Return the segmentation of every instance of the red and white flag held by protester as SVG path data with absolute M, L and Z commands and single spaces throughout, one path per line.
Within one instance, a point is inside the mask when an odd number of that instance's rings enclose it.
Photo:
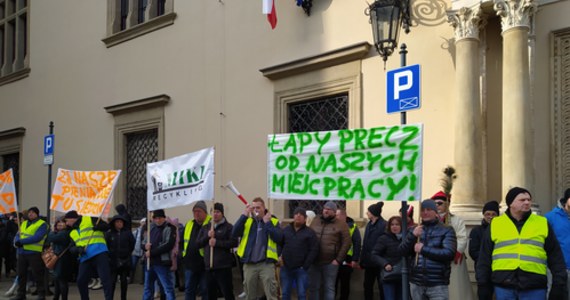
M 18 211 L 17 203 L 16 192 L 12 169 L 5 172 L 0 174 L 0 214 L 5 214 Z
M 262 8 L 263 14 L 267 15 L 267 18 L 273 30 L 276 27 L 277 23 L 277 17 L 275 4 L 275 0 L 262 0 L 263 2 Z

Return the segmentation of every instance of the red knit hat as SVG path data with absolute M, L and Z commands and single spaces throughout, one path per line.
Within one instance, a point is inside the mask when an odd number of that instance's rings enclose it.
M 450 201 L 451 197 L 451 195 L 448 195 L 446 194 L 442 191 L 438 191 L 438 192 L 434 194 L 431 198 L 433 200 L 441 199 L 442 200 L 446 201 Z

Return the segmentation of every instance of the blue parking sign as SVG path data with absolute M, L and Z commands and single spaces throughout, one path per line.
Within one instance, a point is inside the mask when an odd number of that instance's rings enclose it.
M 404 67 L 397 69 L 388 71 L 387 74 L 386 88 L 387 92 L 387 112 L 390 113 L 401 112 L 413 109 L 416 109 L 420 107 L 420 64 Z
M 44 138 L 44 155 L 53 155 L 54 147 L 54 135 L 52 134 L 48 135 L 47 134 Z

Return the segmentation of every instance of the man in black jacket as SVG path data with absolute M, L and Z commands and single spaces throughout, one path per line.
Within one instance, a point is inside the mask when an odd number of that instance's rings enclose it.
M 150 241 L 145 237 L 144 245 L 145 251 L 145 259 L 150 261 L 150 269 L 145 269 L 146 274 L 145 278 L 143 300 L 151 300 L 154 296 L 154 289 L 155 281 L 159 280 L 160 284 L 163 288 L 166 295 L 166 300 L 174 300 L 175 298 L 173 277 L 170 269 L 172 264 L 171 253 L 175 245 L 176 239 L 176 228 L 166 222 L 166 217 L 163 209 L 154 210 L 150 232 Z
M 281 258 L 283 262 L 280 273 L 282 288 L 282 299 L 287 300 L 291 299 L 291 293 L 294 281 L 297 287 L 297 295 L 299 300 L 307 299 L 305 293 L 308 281 L 308 271 L 311 265 L 317 257 L 319 250 L 319 245 L 314 231 L 310 228 L 306 226 L 306 210 L 301 207 L 297 207 L 294 212 L 294 222 L 283 229 L 283 245 Z
M 383 291 L 380 273 L 381 272 L 380 268 L 372 263 L 371 258 L 373 250 L 379 237 L 385 233 L 386 226 L 386 222 L 381 215 L 384 202 L 378 202 L 378 203 L 370 205 L 367 212 L 367 216 L 369 220 L 368 224 L 366 225 L 360 260 L 360 266 L 365 270 L 363 286 L 364 286 L 364 299 L 369 300 L 373 300 L 374 291 L 373 289 L 376 282 L 378 284 L 379 296 L 381 300 L 384 299 L 383 295 Z
M 235 259 L 232 250 L 238 244 L 237 239 L 232 237 L 233 224 L 228 223 L 224 215 L 224 207 L 222 203 L 215 203 L 213 213 L 213 227 L 210 225 L 202 227 L 198 236 L 197 241 L 198 247 L 204 249 L 204 255 L 203 259 L 206 267 L 206 271 L 208 294 L 208 299 L 217 299 L 217 291 L 219 287 L 226 300 L 234 300 L 232 277 L 232 269 L 235 264 Z
M 490 299 L 494 290 L 497 300 L 506 299 L 546 299 L 547 287 L 547 268 L 552 273 L 553 281 L 549 296 L 551 300 L 563 299 L 567 296 L 566 289 L 566 283 L 567 277 L 565 261 L 557 239 L 554 232 L 544 217 L 533 214 L 531 210 L 532 197 L 529 191 L 520 187 L 514 187 L 508 191 L 505 200 L 508 207 L 507 211 L 501 216 L 494 218 L 483 237 L 476 269 L 479 299 Z
M 482 211 L 483 217 L 480 225 L 473 228 L 470 233 L 469 238 L 469 254 L 474 261 L 474 265 L 476 265 L 479 255 L 480 247 L 482 238 L 484 233 L 491 222 L 493 218 L 499 215 L 499 203 L 496 201 L 488 201 L 484 206 Z
M 198 293 L 198 287 L 200 290 L 202 298 L 207 299 L 207 279 L 205 270 L 203 249 L 200 248 L 196 242 L 200 231 L 203 226 L 207 226 L 211 220 L 211 216 L 207 212 L 207 207 L 205 201 L 197 201 L 193 208 L 193 215 L 194 219 L 189 220 L 186 224 L 184 229 L 183 242 L 182 254 L 185 272 L 185 300 L 195 300 Z
M 431 199 L 422 200 L 421 207 L 421 212 L 422 224 L 409 231 L 408 234 L 399 246 L 399 250 L 404 254 L 416 255 L 412 257 L 412 263 L 410 281 L 410 291 L 413 300 L 440 299 L 449 299 L 449 292 L 448 288 L 451 269 L 450 265 L 455 256 L 457 245 L 455 233 L 452 227 L 440 223 L 435 201 Z
M 111 228 L 105 234 L 105 238 L 109 251 L 109 255 L 113 293 L 114 293 L 118 277 L 120 277 L 121 285 L 121 300 L 127 300 L 128 278 L 127 280 L 131 267 L 131 254 L 135 245 L 135 240 L 131 231 L 126 227 L 127 221 L 122 215 L 115 215 L 110 222 Z

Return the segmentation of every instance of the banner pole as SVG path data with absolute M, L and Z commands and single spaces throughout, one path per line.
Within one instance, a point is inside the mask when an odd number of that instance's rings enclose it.
M 152 220 L 151 216 L 151 212 L 149 210 L 147 213 L 147 243 L 150 243 L 150 224 Z M 147 264 L 146 262 L 147 271 L 150 270 L 150 257 L 147 257 Z M 145 245 L 145 252 L 146 250 L 146 243 Z

